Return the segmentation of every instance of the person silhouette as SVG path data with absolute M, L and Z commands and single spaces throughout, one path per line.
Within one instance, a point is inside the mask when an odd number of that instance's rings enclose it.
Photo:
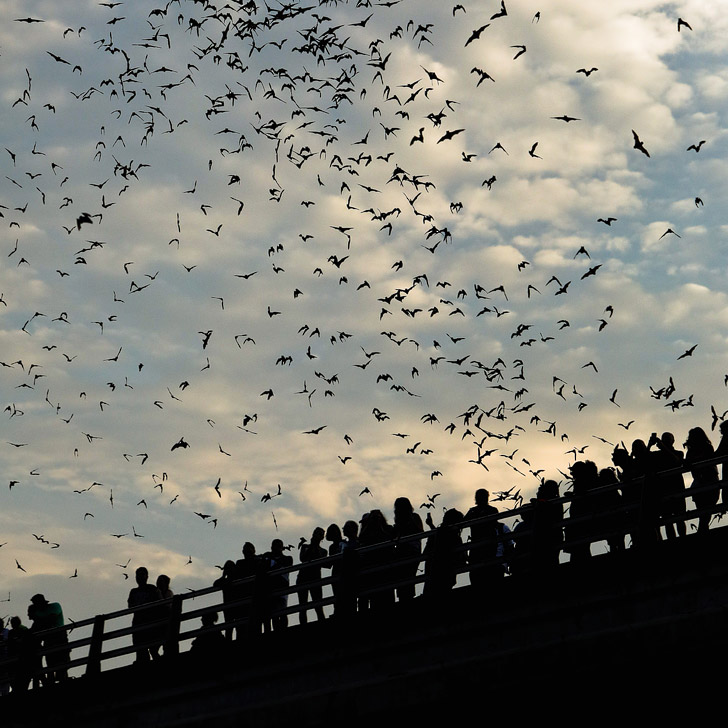
M 695 465 L 701 461 L 712 458 L 715 454 L 712 444 L 703 429 L 698 426 L 689 430 L 688 436 L 684 444 L 686 448 L 685 463 L 690 469 L 693 480 L 690 489 L 695 492 L 691 496 L 697 509 L 709 509 L 716 505 L 719 496 L 718 483 L 718 469 L 715 464 L 703 465 Z M 699 517 L 698 533 L 703 535 L 707 532 L 713 513 L 701 513 Z M 710 487 L 713 483 L 716 487 Z
M 344 539 L 341 543 L 341 566 L 336 590 L 335 615 L 339 617 L 351 617 L 356 613 L 359 582 L 360 561 L 358 551 L 359 544 L 358 533 L 358 523 L 353 520 L 347 520 L 343 527 L 343 535 Z
M 206 662 L 216 661 L 225 655 L 230 646 L 230 642 L 223 636 L 219 628 L 215 631 L 214 627 L 218 620 L 218 612 L 209 612 L 201 616 L 202 629 L 209 630 L 208 632 L 198 635 L 193 641 L 190 650 L 193 655 L 201 661 Z
M 656 446 L 657 450 L 652 453 L 654 465 L 658 480 L 657 484 L 660 499 L 659 510 L 668 539 L 686 535 L 686 525 L 685 518 L 686 508 L 685 489 L 683 475 L 680 469 L 684 460 L 684 453 L 674 447 L 675 438 L 671 432 L 664 432 L 660 438 L 654 432 L 648 443 L 648 449 Z M 660 473 L 664 471 L 673 471 L 666 475 Z
M 162 646 L 167 635 L 169 617 L 171 614 L 172 606 L 170 603 L 161 605 L 157 614 L 157 619 L 166 618 L 166 621 L 157 627 L 158 643 L 150 648 L 151 653 L 155 659 L 159 657 L 160 646 Z M 165 574 L 160 574 L 157 578 L 156 585 L 160 592 L 161 600 L 171 600 L 174 594 L 170 587 L 171 581 L 170 577 Z
M 14 615 L 10 620 L 11 628 L 8 634 L 8 657 L 16 661 L 11 667 L 10 682 L 12 692 L 23 692 L 27 691 L 32 679 L 35 687 L 39 687 L 40 681 L 37 675 L 43 665 L 39 652 L 39 643 L 35 635 L 29 628 L 22 624 L 20 617 Z
M 439 602 L 449 594 L 456 582 L 459 570 L 465 563 L 465 555 L 462 550 L 461 525 L 464 519 L 463 514 L 458 510 L 453 508 L 446 511 L 441 524 L 428 538 L 424 549 L 425 561 L 425 576 L 424 597 Z
M 264 572 L 264 562 L 257 556 L 255 546 L 250 542 L 245 542 L 242 550 L 243 558 L 237 561 L 235 567 L 235 580 L 241 583 L 234 584 L 233 591 L 234 600 L 245 600 L 243 604 L 238 606 L 238 619 L 245 620 L 237 625 L 237 638 L 240 639 L 247 635 L 257 635 L 261 633 L 263 608 L 261 604 L 257 588 L 261 582 L 261 577 Z
M 596 540 L 594 532 L 596 523 L 594 508 L 595 504 L 593 491 L 598 487 L 598 469 L 593 461 L 575 461 L 570 468 L 573 486 L 571 496 L 571 503 L 569 513 L 569 520 L 565 527 L 567 541 L 571 542 L 567 549 L 570 554 L 570 563 L 582 563 L 591 557 L 591 541 Z
M 595 500 L 599 533 L 604 535 L 609 546 L 610 553 L 620 552 L 624 550 L 624 537 L 626 521 L 622 509 L 622 496 L 616 487 L 619 482 L 614 468 L 608 467 L 598 471 L 598 488 L 594 496 Z
M 470 525 L 470 548 L 468 554 L 468 562 L 470 566 L 470 584 L 478 591 L 483 591 L 487 585 L 499 580 L 504 576 L 503 565 L 495 562 L 498 548 L 498 522 L 495 518 L 498 514 L 498 510 L 493 506 L 489 504 L 489 493 L 484 487 L 475 491 L 475 506 L 470 508 L 465 514 L 464 521 L 490 517 L 486 522 Z
M 303 607 L 299 613 L 299 623 L 307 623 L 308 619 L 306 605 L 308 601 L 316 602 L 322 600 L 323 592 L 321 584 L 315 583 L 321 581 L 321 566 L 309 565 L 319 559 L 325 558 L 327 554 L 324 548 L 320 545 L 325 535 L 324 528 L 316 527 L 312 534 L 310 543 L 302 543 L 300 553 L 301 564 L 307 564 L 300 568 L 296 581 L 299 605 Z M 314 608 L 318 621 L 323 621 L 325 617 L 323 606 L 318 605 Z
M 394 520 L 392 535 L 395 540 L 394 557 L 397 562 L 404 561 L 412 563 L 397 564 L 392 573 L 397 584 L 396 591 L 398 601 L 411 601 L 415 596 L 415 583 L 400 584 L 399 582 L 413 580 L 419 567 L 419 562 L 414 560 L 421 555 L 422 544 L 421 540 L 410 540 L 404 543 L 399 543 L 400 539 L 422 533 L 424 529 L 420 516 L 415 512 L 409 499 L 405 497 L 398 497 L 394 503 Z
M 273 630 L 278 631 L 288 626 L 288 615 L 279 613 L 287 608 L 288 594 L 273 594 L 277 592 L 287 590 L 289 586 L 289 573 L 277 573 L 278 570 L 293 566 L 293 557 L 284 553 L 284 545 L 282 539 L 274 539 L 271 544 L 271 550 L 263 556 L 267 573 L 266 586 L 266 616 L 264 620 L 264 631 L 269 631 Z
M 157 620 L 159 613 L 156 609 L 146 608 L 135 611 L 132 620 L 132 626 L 138 628 L 132 634 L 132 640 L 137 649 L 135 664 L 141 664 L 149 662 L 151 656 L 158 656 L 158 646 L 155 651 L 154 641 L 158 635 L 157 627 L 143 627 Z M 161 593 L 157 587 L 148 583 L 149 575 L 147 568 L 142 566 L 136 569 L 135 576 L 137 586 L 130 590 L 127 602 L 129 608 L 133 609 L 161 600 Z
M 538 570 L 552 568 L 558 566 L 561 547 L 563 540 L 562 526 L 563 516 L 563 505 L 558 502 L 559 496 L 559 487 L 557 482 L 553 480 L 546 480 L 538 488 L 534 505 L 535 509 L 533 532 L 534 548 L 534 567 Z
M 220 577 L 213 582 L 213 586 L 221 589 L 223 605 L 223 613 L 225 624 L 225 638 L 232 641 L 234 628 L 232 623 L 240 614 L 239 608 L 228 606 L 234 600 L 235 592 L 234 584 L 236 567 L 235 562 L 231 560 L 227 560 L 223 566 L 222 573 Z
M 721 501 L 723 506 L 724 512 L 728 511 L 728 421 L 721 422 L 719 430 L 721 435 L 721 439 L 719 444 L 715 451 L 715 455 L 723 458 L 721 469 Z
M 0 618 L 0 663 L 7 659 L 8 655 L 8 643 L 9 629 L 5 627 L 4 619 Z M 10 689 L 9 674 L 5 669 L 0 670 L 0 696 L 9 693 Z
M 51 634 L 45 634 L 41 637 L 43 648 L 60 648 L 46 654 L 46 663 L 48 670 L 45 682 L 51 684 L 68 678 L 67 669 L 63 666 L 70 661 L 70 650 L 62 648 L 68 645 L 68 638 L 65 630 L 59 629 Z M 28 608 L 28 617 L 33 623 L 31 631 L 37 632 L 64 627 L 64 619 L 61 605 L 57 602 L 49 603 L 42 594 L 36 594 L 31 599 L 31 604 Z
M 393 550 L 391 543 L 393 528 L 388 523 L 383 513 L 378 509 L 372 509 L 363 520 L 359 538 L 362 549 L 369 546 L 380 545 L 377 549 L 361 555 L 361 568 L 365 572 L 362 576 L 362 588 L 371 592 L 359 598 L 359 610 L 368 609 L 386 608 L 394 604 L 394 591 L 391 578 L 391 566 Z

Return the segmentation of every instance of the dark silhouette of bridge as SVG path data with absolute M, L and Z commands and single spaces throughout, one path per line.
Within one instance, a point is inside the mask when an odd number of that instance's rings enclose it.
M 716 528 L 669 540 L 643 539 L 621 552 L 597 554 L 584 563 L 563 562 L 553 569 L 531 569 L 499 580 L 483 592 L 466 585 L 439 597 L 394 603 L 391 608 L 361 612 L 345 610 L 323 621 L 261 634 L 256 602 L 266 580 L 251 579 L 245 616 L 236 620 L 245 635 L 214 654 L 200 655 L 185 649 L 194 638 L 232 625 L 224 623 L 203 630 L 197 625 L 204 614 L 224 609 L 219 588 L 174 596 L 158 626 L 164 629 L 164 657 L 150 663 L 116 666 L 134 653 L 129 609 L 66 626 L 72 651 L 67 668 L 78 676 L 65 682 L 6 696 L 0 700 L 2 724 L 8 728 L 44 725 L 51 721 L 77 726 L 280 726 L 290 723 L 298 728 L 342 722 L 351 725 L 389 724 L 481 719 L 545 719 L 550 711 L 584 717 L 648 710 L 650 718 L 675 715 L 675 702 L 699 710 L 723 676 L 712 664 L 727 642 L 724 626 L 728 610 L 728 529 Z M 360 581 L 370 593 L 396 584 L 384 578 L 385 566 L 370 570 L 383 578 Z M 605 540 L 611 533 L 577 529 L 587 544 Z M 511 519 L 523 509 L 468 523 Z M 330 608 L 337 599 L 327 591 L 321 604 Z M 292 605 L 278 611 L 295 616 L 300 606 Z M 694 510 L 679 518 L 692 521 L 702 513 Z M 720 505 L 701 514 L 720 517 Z M 566 519 L 565 533 L 572 532 L 576 519 Z M 421 571 L 411 580 L 420 585 L 427 577 Z M 594 524 L 615 524 L 615 519 L 598 518 Z M 567 553 L 578 541 L 566 541 L 561 546 Z M 408 539 L 430 539 L 432 530 Z M 622 530 L 636 530 L 634 517 Z M 376 552 L 390 543 L 360 550 Z M 634 503 L 619 508 L 635 514 Z M 295 574 L 299 565 L 277 572 Z M 295 585 L 274 593 L 295 593 Z M 326 587 L 336 580 L 330 576 L 321 581 Z M 465 543 L 463 551 L 479 544 Z M 320 561 L 323 566 L 340 557 Z

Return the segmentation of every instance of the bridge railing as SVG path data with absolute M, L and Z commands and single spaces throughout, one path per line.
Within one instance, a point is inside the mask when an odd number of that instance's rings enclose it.
M 52 630 L 33 632 L 35 638 L 47 644 L 38 650 L 41 659 L 63 651 L 74 657 L 62 663 L 38 667 L 33 677 L 41 680 L 51 673 L 68 670 L 95 676 L 109 660 L 116 664 L 147 648 L 162 646 L 166 657 L 174 655 L 196 638 L 214 632 L 235 630 L 239 641 L 259 635 L 273 617 L 300 617 L 301 611 L 335 606 L 339 616 L 351 616 L 371 598 L 387 593 L 394 603 L 394 590 L 412 584 L 419 590 L 430 579 L 429 566 L 436 556 L 426 544 L 435 534 L 493 525 L 494 538 L 456 543 L 447 557 L 452 560 L 452 572 L 455 576 L 467 574 L 472 565 L 467 562 L 470 549 L 486 546 L 496 555 L 478 566 L 500 567 L 506 575 L 508 563 L 528 556 L 534 545 L 535 529 L 522 527 L 514 531 L 497 524 L 515 525 L 533 505 L 529 503 L 518 508 L 354 550 L 349 559 L 340 554 L 268 572 L 231 583 L 233 590 L 246 595 L 234 599 L 224 592 L 225 586 L 214 586 L 137 607 L 99 615 Z M 726 512 L 728 504 L 720 504 L 667 516 L 662 515 L 649 482 L 682 473 L 692 468 L 722 463 L 725 458 L 717 457 L 690 466 L 671 469 L 633 480 L 630 485 L 638 499 L 621 499 L 612 509 L 588 511 L 584 516 L 565 518 L 554 527 L 562 537 L 557 547 L 562 557 L 582 547 L 602 541 L 640 537 L 644 543 L 645 533 L 653 536 L 660 527 L 704 517 L 713 518 Z M 317 582 L 306 582 L 306 587 L 323 587 L 323 599 L 288 605 L 288 598 L 301 588 L 292 578 L 302 567 L 332 570 Z M 550 501 L 567 509 L 580 497 L 598 503 L 602 497 L 623 490 L 624 482 L 589 490 L 583 497 L 570 494 Z M 660 500 L 685 499 L 722 488 L 722 481 L 698 488 L 693 487 Z M 382 564 L 381 553 L 406 544 L 418 544 L 421 553 L 412 548 L 409 558 L 390 559 Z M 212 627 L 191 626 L 192 622 L 211 612 L 229 616 Z M 19 659 L 11 657 L 0 661 L 0 673 L 13 674 Z M 150 611 L 159 616 L 142 624 L 129 624 L 134 615 Z M 145 632 L 150 637 L 143 643 L 133 643 L 133 635 Z M 67 634 L 68 643 L 59 643 L 52 638 L 60 632 Z M 288 582 L 284 588 L 271 588 L 271 579 L 278 584 Z

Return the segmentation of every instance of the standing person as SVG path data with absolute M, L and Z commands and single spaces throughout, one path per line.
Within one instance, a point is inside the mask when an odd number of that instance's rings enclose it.
M 571 542 L 566 550 L 570 553 L 570 563 L 583 563 L 591 557 L 591 542 L 599 540 L 594 528 L 598 523 L 595 512 L 595 506 L 599 504 L 594 498 L 594 491 L 598 486 L 598 469 L 593 461 L 575 461 L 570 468 L 573 487 L 570 497 L 571 501 L 568 521 L 565 529 L 567 542 Z
M 136 664 L 147 663 L 150 659 L 150 655 L 156 655 L 152 644 L 156 636 L 155 627 L 143 628 L 143 625 L 156 621 L 158 614 L 157 610 L 152 608 L 135 610 L 132 620 L 132 626 L 139 629 L 132 633 L 132 640 L 136 648 Z M 129 608 L 131 609 L 155 602 L 160 601 L 162 597 L 160 591 L 156 586 L 148 584 L 149 574 L 146 567 L 138 567 L 135 573 L 136 586 L 130 590 L 127 603 Z
M 65 629 L 59 629 L 53 633 L 41 636 L 43 648 L 60 648 L 46 654 L 46 664 L 48 668 L 47 682 L 51 684 L 68 678 L 67 669 L 59 666 L 66 664 L 70 659 L 70 652 L 67 648 L 68 640 Z M 31 604 L 28 608 L 28 617 L 34 623 L 30 631 L 37 632 L 64 627 L 64 619 L 61 605 L 57 602 L 49 603 L 42 594 L 36 594 L 31 599 Z
M 635 439 L 632 444 L 631 457 L 639 477 L 636 482 L 639 494 L 640 503 L 638 521 L 637 541 L 633 541 L 633 545 L 649 545 L 661 540 L 659 517 L 661 501 L 660 484 L 656 476 L 656 462 L 655 455 L 641 439 Z
M 223 610 L 224 620 L 226 624 L 230 623 L 239 617 L 240 613 L 239 607 L 230 607 L 229 603 L 235 600 L 235 589 L 234 585 L 236 567 L 235 562 L 231 560 L 227 560 L 223 567 L 221 576 L 213 582 L 213 586 L 221 589 L 223 604 Z M 232 641 L 234 627 L 232 626 L 225 626 L 225 638 Z
M 238 607 L 239 618 L 245 620 L 237 626 L 237 638 L 241 639 L 244 635 L 260 635 L 262 624 L 262 610 L 257 592 L 257 588 L 260 584 L 264 563 L 256 553 L 256 547 L 250 542 L 245 542 L 242 550 L 243 558 L 237 561 L 235 567 L 235 580 L 240 582 L 233 587 L 233 599 L 237 601 L 243 599 L 244 603 Z
M 160 592 L 161 598 L 164 600 L 172 598 L 174 594 L 170 587 L 171 583 L 170 577 L 164 574 L 158 576 L 156 581 L 156 585 Z
M 11 628 L 8 635 L 8 656 L 15 661 L 11 669 L 10 683 L 12 692 L 22 692 L 27 691 L 32 678 L 34 681 L 34 688 L 39 686 L 38 678 L 34 677 L 43 665 L 38 651 L 39 645 L 35 636 L 21 621 L 20 617 L 14 615 L 10 620 Z
M 167 636 L 168 622 L 172 607 L 170 602 L 166 604 L 161 605 L 156 617 L 158 619 L 162 619 L 166 618 L 166 621 L 158 626 L 157 629 L 159 644 L 153 646 L 151 649 L 152 654 L 155 659 L 159 657 L 159 651 L 160 645 L 163 645 Z M 171 600 L 174 594 L 170 587 L 171 581 L 170 577 L 164 574 L 157 576 L 156 585 L 163 601 Z
M 728 421 L 723 421 L 720 425 L 721 440 L 714 454 L 723 458 L 721 472 L 721 476 L 722 485 L 721 489 L 722 495 L 722 503 L 724 512 L 728 511 Z
M 424 550 L 425 558 L 425 578 L 424 596 L 437 602 L 447 596 L 455 585 L 460 568 L 465 562 L 464 554 L 462 550 L 461 525 L 464 519 L 463 514 L 458 510 L 453 508 L 446 511 L 441 524 L 428 539 Z
M 289 572 L 283 573 L 276 573 L 277 570 L 289 568 L 293 565 L 293 557 L 284 553 L 284 545 L 282 539 L 274 539 L 271 544 L 271 550 L 263 556 L 266 566 L 267 575 L 266 588 L 266 601 L 264 627 L 265 632 L 273 630 L 278 631 L 288 626 L 288 615 L 279 613 L 287 609 L 288 594 L 275 594 L 275 592 L 286 591 L 289 586 Z
M 358 532 L 359 527 L 357 521 L 349 520 L 343 525 L 343 535 L 344 539 L 341 543 L 341 570 L 336 595 L 335 612 L 337 617 L 350 617 L 356 613 L 357 601 L 359 586 L 359 573 L 360 567 L 358 549 L 359 545 Z
M 394 503 L 394 522 L 392 534 L 395 540 L 394 557 L 397 562 L 405 561 L 410 563 L 404 563 L 395 567 L 394 576 L 397 583 L 396 592 L 399 601 L 411 601 L 415 596 L 415 583 L 400 585 L 400 581 L 408 581 L 415 578 L 420 563 L 414 560 L 421 556 L 422 540 L 410 540 L 405 543 L 398 543 L 401 539 L 424 532 L 422 521 L 419 514 L 415 512 L 409 499 L 405 497 L 398 497 Z
M 513 554 L 509 560 L 508 565 L 510 574 L 527 574 L 532 571 L 535 559 L 536 542 L 535 537 L 536 507 L 537 499 L 532 499 L 530 503 L 520 508 L 521 519 L 512 532 L 514 543 Z
M 598 532 L 606 537 L 610 553 L 625 551 L 625 534 L 627 523 L 622 507 L 623 499 L 617 487 L 619 483 L 615 469 L 607 466 L 598 472 L 598 487 L 595 493 L 594 498 L 596 505 Z
M 702 428 L 698 427 L 690 429 L 685 444 L 686 449 L 685 464 L 690 466 L 693 480 L 690 490 L 698 490 L 692 497 L 697 509 L 708 509 L 716 505 L 719 493 L 718 486 L 718 470 L 716 464 L 696 466 L 694 464 L 707 459 L 713 458 L 715 454 L 712 444 Z M 698 533 L 707 533 L 712 516 L 711 512 L 699 515 Z M 713 483 L 716 487 L 710 487 Z
M 7 649 L 9 633 L 9 629 L 5 627 L 4 619 L 0 618 L 0 662 L 4 661 L 8 656 L 8 649 Z M 0 696 L 9 693 L 10 689 L 9 675 L 4 669 L 0 674 Z
M 490 517 L 486 522 L 470 525 L 470 540 L 471 544 L 468 554 L 468 561 L 470 565 L 470 582 L 475 589 L 480 591 L 484 589 L 487 584 L 502 577 L 504 573 L 502 565 L 494 562 L 497 554 L 498 544 L 497 538 L 498 532 L 497 509 L 489 504 L 489 493 L 484 487 L 475 491 L 475 506 L 469 509 L 464 517 L 465 521 Z
M 657 451 L 653 451 L 653 458 L 660 498 L 660 515 L 663 521 L 668 518 L 671 522 L 664 522 L 665 532 L 668 539 L 686 535 L 686 524 L 685 520 L 686 506 L 684 482 L 681 469 L 684 459 L 684 453 L 674 447 L 675 438 L 671 432 L 664 432 L 660 438 L 653 432 L 648 443 L 648 448 L 657 447 Z M 666 475 L 661 473 L 669 470 L 674 471 Z M 674 518 L 678 519 L 675 523 Z
M 363 571 L 362 586 L 363 590 L 373 590 L 370 594 L 359 597 L 359 610 L 370 608 L 386 608 L 394 604 L 394 589 L 391 584 L 391 565 L 393 553 L 392 545 L 379 548 L 368 553 L 361 554 L 361 566 Z M 360 545 L 363 548 L 374 545 L 391 543 L 392 535 L 392 526 L 388 524 L 385 515 L 378 509 L 373 509 L 361 520 Z
M 298 573 L 297 580 L 299 604 L 303 606 L 310 600 L 314 602 L 322 600 L 322 585 L 315 583 L 321 581 L 321 566 L 302 566 Z M 316 560 L 325 558 L 327 554 L 324 548 L 320 545 L 325 535 L 324 528 L 316 527 L 313 532 L 310 543 L 301 543 L 300 558 L 302 564 L 307 564 Z M 324 620 L 325 616 L 323 607 L 319 605 L 315 607 L 318 622 Z M 299 613 L 299 619 L 301 623 L 308 623 L 306 606 Z
M 337 524 L 331 523 L 326 530 L 326 540 L 330 542 L 328 553 L 329 557 L 337 557 L 341 553 L 345 543 L 341 529 Z M 341 573 L 342 563 L 341 558 L 337 558 L 325 567 L 331 569 L 332 584 L 331 585 L 332 593 L 335 599 L 335 606 L 337 599 L 337 595 Z
M 563 540 L 562 524 L 563 518 L 563 506 L 559 501 L 559 487 L 557 482 L 553 480 L 545 480 L 539 487 L 536 494 L 534 532 L 535 563 L 536 569 L 549 569 L 558 566 L 561 547 Z

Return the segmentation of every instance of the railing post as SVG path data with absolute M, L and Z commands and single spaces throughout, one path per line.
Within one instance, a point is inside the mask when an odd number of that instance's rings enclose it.
M 179 638 L 182 608 L 182 596 L 178 594 L 172 597 L 172 602 L 170 608 L 164 650 L 165 656 L 175 656 L 179 654 Z
M 103 644 L 105 621 L 105 615 L 95 615 L 86 670 L 86 676 L 98 675 L 101 670 L 101 656 Z

